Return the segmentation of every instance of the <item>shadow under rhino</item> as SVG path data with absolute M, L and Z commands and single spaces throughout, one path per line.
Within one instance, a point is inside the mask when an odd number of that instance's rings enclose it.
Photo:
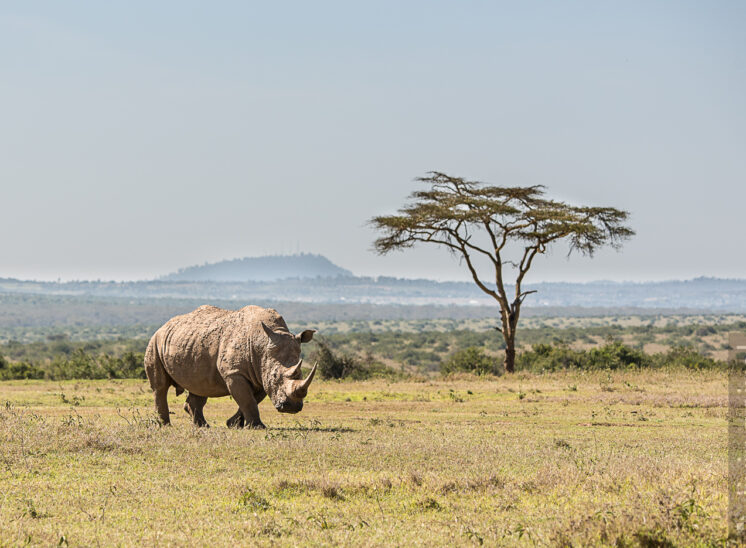
M 164 426 L 170 424 L 167 394 L 170 387 L 174 385 L 177 396 L 186 390 L 188 394 L 184 408 L 197 426 L 208 426 L 202 411 L 209 397 L 232 396 L 240 408 L 226 423 L 230 427 L 265 428 L 259 417 L 258 404 L 268 395 L 277 410 L 284 413 L 296 413 L 302 410 L 305 396 L 316 371 L 316 364 L 306 378 L 302 378 L 301 344 L 312 341 L 314 330 L 306 330 L 296 336 L 290 332 L 283 318 L 275 310 L 252 306 L 233 311 L 205 305 L 187 314 L 174 317 L 157 330 L 149 342 L 145 355 L 145 370 L 154 394 L 156 410 Z
M 358 431 L 348 427 L 316 427 L 294 426 L 292 427 L 271 427 L 271 430 L 275 431 L 298 432 L 312 432 L 335 433 L 352 433 Z

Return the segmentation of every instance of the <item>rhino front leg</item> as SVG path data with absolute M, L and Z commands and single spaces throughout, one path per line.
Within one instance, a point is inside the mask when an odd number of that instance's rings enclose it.
M 245 424 L 244 416 L 239 408 L 234 415 L 227 420 L 226 425 L 230 428 L 243 428 Z
M 190 392 L 184 405 L 184 409 L 192 418 L 194 424 L 199 427 L 209 427 L 209 425 L 205 419 L 203 414 L 203 410 L 208 398 L 206 397 L 196 395 Z
M 245 428 L 251 428 L 262 429 L 267 427 L 260 420 L 257 402 L 254 397 L 252 387 L 247 379 L 239 375 L 231 375 L 225 379 L 228 390 L 231 395 L 239 406 L 240 411 L 246 421 Z
M 245 420 L 239 408 L 233 416 L 232 416 L 226 421 L 226 425 L 230 428 L 243 428 L 245 424 Z M 254 390 L 253 395 L 256 402 L 258 404 L 266 397 L 266 393 L 262 388 Z

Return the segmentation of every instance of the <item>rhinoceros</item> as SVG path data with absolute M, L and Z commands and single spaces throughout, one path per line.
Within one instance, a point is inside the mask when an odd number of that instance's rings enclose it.
M 156 410 L 164 426 L 170 423 L 167 394 L 170 387 L 174 386 L 178 396 L 185 390 L 189 393 L 184 407 L 197 426 L 207 426 L 202 410 L 208 398 L 231 395 L 238 404 L 240 410 L 228 420 L 228 426 L 244 426 L 252 428 L 265 428 L 260 418 L 257 404 L 268 394 L 277 411 L 285 413 L 296 413 L 302 410 L 303 401 L 316 370 L 315 364 L 307 377 L 302 379 L 301 343 L 312 341 L 314 330 L 306 330 L 296 336 L 290 332 L 283 318 L 274 310 L 250 305 L 236 311 L 205 305 L 187 314 L 174 317 L 157 330 L 149 342 L 145 355 L 145 370 L 154 394 Z

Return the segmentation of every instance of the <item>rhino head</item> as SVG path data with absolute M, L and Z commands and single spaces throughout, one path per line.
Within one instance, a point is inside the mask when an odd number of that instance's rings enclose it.
M 297 413 L 303 409 L 303 401 L 316 371 L 317 365 L 315 364 L 306 378 L 302 379 L 302 372 L 301 343 L 311 342 L 315 330 L 306 330 L 296 336 L 284 329 L 273 330 L 262 321 L 262 326 L 269 339 L 264 355 L 262 366 L 262 379 L 265 390 L 277 410 L 284 413 Z

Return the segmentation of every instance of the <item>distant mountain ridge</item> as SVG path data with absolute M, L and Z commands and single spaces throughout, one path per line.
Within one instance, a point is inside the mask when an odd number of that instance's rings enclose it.
M 75 281 L 69 282 L 40 282 L 0 278 L 0 298 L 5 294 L 23 294 L 76 296 L 82 299 L 119 298 L 146 298 L 201 299 L 205 304 L 225 300 L 247 304 L 267 302 L 299 302 L 325 304 L 407 305 L 495 307 L 496 303 L 470 282 L 444 282 L 380 277 L 376 278 L 349 276 L 302 278 L 296 277 L 273 281 L 240 281 L 236 282 L 155 280 L 132 282 Z M 525 303 L 526 309 L 543 310 L 575 309 L 605 309 L 637 308 L 652 311 L 670 310 L 727 313 L 746 313 L 746 279 L 697 278 L 692 280 L 675 280 L 659 282 L 592 282 L 580 283 L 560 282 L 527 284 L 525 288 L 537 290 Z
M 349 277 L 353 276 L 352 272 L 336 265 L 322 255 L 302 253 L 291 255 L 276 255 L 225 260 L 214 263 L 186 267 L 160 278 L 164 281 L 227 282 L 266 282 L 290 279 L 326 278 Z
M 299 254 L 243 258 L 187 267 L 155 280 L 123 282 L 92 281 L 48 282 L 0 278 L 0 294 L 25 294 L 75 296 L 82 298 L 134 298 L 200 299 L 204 302 L 231 301 L 246 303 L 278 302 L 388 305 L 496 307 L 495 300 L 482 293 L 473 282 L 440 282 L 424 279 L 405 279 L 386 277 L 359 277 L 318 254 Z M 657 282 L 625 282 L 599 281 L 579 283 L 567 282 L 545 282 L 527 283 L 524 288 L 538 291 L 526 300 L 525 307 L 537 310 L 580 309 L 619 309 L 708 311 L 722 313 L 746 313 L 746 279 L 724 279 L 700 277 L 689 280 L 673 280 Z

